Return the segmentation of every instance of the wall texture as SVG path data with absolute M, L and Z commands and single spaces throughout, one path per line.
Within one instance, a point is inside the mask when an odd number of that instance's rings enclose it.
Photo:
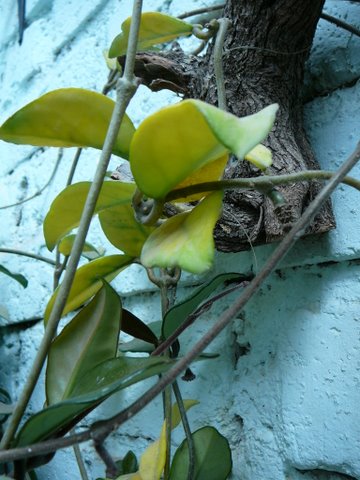
M 360 234 L 359 193 L 341 186 L 332 197 L 338 228 L 325 236 L 301 240 L 276 273 L 229 328 L 208 349 L 222 354 L 219 359 L 195 364 L 196 381 L 181 384 L 185 397 L 199 399 L 201 403 L 189 413 L 193 429 L 209 423 L 215 425 L 229 440 L 233 449 L 234 470 L 232 478 L 239 480 L 300 480 L 360 478 L 360 266 Z M 121 23 L 131 12 L 131 0 L 91 0 L 84 2 L 69 0 L 27 0 L 27 27 L 21 47 L 17 41 L 17 14 L 15 0 L 4 0 L 0 6 L 0 123 L 22 106 L 45 92 L 62 87 L 82 87 L 100 91 L 108 74 L 101 54 L 118 32 Z M 306 82 L 306 122 L 309 135 L 321 166 L 326 169 L 335 169 L 349 154 L 357 143 L 360 124 L 360 39 L 321 19 L 308 67 Z M 14 248 L 49 256 L 44 244 L 41 223 L 54 196 L 64 187 L 74 152 L 66 151 L 50 187 L 30 202 L 3 209 L 36 193 L 48 180 L 56 162 L 58 150 L 10 145 L 0 141 L 0 248 Z M 15 272 L 22 272 L 30 281 L 26 290 L 4 276 L 0 276 L 1 338 L 0 385 L 9 390 L 15 399 L 30 367 L 43 327 L 37 320 L 43 313 L 52 285 L 52 269 L 50 265 L 24 257 L 0 253 L 0 263 Z M 110 438 L 109 445 L 115 456 L 121 456 L 130 448 L 139 453 L 158 435 L 161 423 L 161 404 L 157 401 Z M 134 266 L 114 284 L 124 296 L 126 306 L 148 321 L 159 319 L 159 298 L 141 271 Z M 224 271 L 248 272 L 259 269 L 274 247 L 266 246 L 250 251 L 232 255 L 218 254 L 211 275 Z M 129 109 L 130 116 L 136 124 L 147 114 L 177 99 L 166 90 L 156 95 L 141 87 Z M 72 451 L 68 450 L 57 454 L 52 463 L 37 470 L 39 480 L 80 479 Z M 156 10 L 178 14 L 210 3 L 200 0 L 147 0 L 143 10 Z M 350 1 L 327 0 L 324 11 L 360 27 L 360 5 Z M 227 299 L 196 324 L 183 342 L 185 348 L 211 324 L 231 300 Z M 105 417 L 130 401 L 141 391 L 135 387 L 100 406 L 97 415 Z M 97 152 L 85 151 L 75 179 L 91 179 L 98 156 Z M 89 444 L 82 448 L 91 479 L 103 475 L 103 467 Z M 41 385 L 33 396 L 29 412 L 40 409 L 44 399 Z M 111 248 L 100 235 L 95 223 L 89 239 L 111 252 Z M 185 296 L 197 280 L 186 276 L 179 296 Z M 183 439 L 180 427 L 174 436 L 174 447 Z

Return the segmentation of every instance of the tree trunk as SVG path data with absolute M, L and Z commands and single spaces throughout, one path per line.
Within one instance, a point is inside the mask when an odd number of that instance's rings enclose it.
M 275 126 L 264 143 L 273 153 L 273 166 L 269 169 L 271 174 L 283 174 L 302 170 L 319 168 L 305 135 L 303 128 L 302 87 L 304 66 L 310 50 L 316 26 L 325 0 L 228 0 L 223 15 L 231 20 L 225 41 L 223 58 L 228 110 L 238 116 L 251 114 L 276 101 L 280 106 Z M 279 188 L 287 203 L 275 210 L 269 198 L 255 191 L 229 191 L 225 194 L 223 215 L 214 231 L 218 250 L 233 252 L 249 248 L 250 242 L 254 244 L 267 243 L 280 239 L 299 217 L 306 206 L 316 195 L 321 185 L 317 183 L 302 182 Z M 180 92 L 186 97 L 197 98 L 216 105 L 217 101 L 212 59 L 213 45 L 210 45 L 204 58 L 185 56 L 180 52 L 174 52 L 166 59 L 150 54 L 142 54 L 138 58 L 136 74 L 142 78 L 145 84 L 156 90 L 167 88 Z M 314 221 L 307 233 L 319 233 L 328 231 L 335 226 L 330 204 L 328 203 Z M 246 162 L 237 162 L 235 167 L 228 166 L 226 174 L 228 178 L 257 176 L 259 172 Z

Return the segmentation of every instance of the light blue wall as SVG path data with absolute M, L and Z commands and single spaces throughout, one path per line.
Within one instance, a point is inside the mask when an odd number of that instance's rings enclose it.
M 222 354 L 218 360 L 197 363 L 194 367 L 197 378 L 193 383 L 180 382 L 185 398 L 198 398 L 201 404 L 190 411 L 189 416 L 194 429 L 208 423 L 215 425 L 230 440 L 234 453 L 234 479 L 238 480 L 340 480 L 344 473 L 360 479 L 360 270 L 359 263 L 360 237 L 359 192 L 341 186 L 332 197 L 338 228 L 328 234 L 301 240 L 284 261 L 280 270 L 267 282 L 241 315 L 208 349 Z M 61 87 L 74 86 L 100 90 L 108 75 L 101 54 L 118 30 L 121 22 L 131 11 L 131 0 L 74 2 L 70 0 L 28 0 L 29 27 L 25 32 L 23 45 L 19 47 L 16 40 L 16 1 L 6 0 L 0 6 L 0 121 L 44 92 Z M 355 147 L 360 131 L 360 87 L 359 83 L 360 39 L 320 19 L 314 47 L 308 64 L 305 114 L 308 133 L 322 169 L 336 169 Z M 0 142 L 0 206 L 18 201 L 36 192 L 49 179 L 58 151 L 16 146 Z M 0 247 L 12 247 L 47 255 L 41 228 L 41 221 L 56 193 L 63 189 L 74 152 L 67 151 L 51 188 L 31 202 L 1 212 Z M 8 312 L 1 324 L 7 324 L 42 315 L 52 284 L 52 267 L 25 258 L 0 254 L 0 262 L 12 270 L 22 272 L 29 280 L 28 290 L 0 276 L 0 306 Z M 30 329 L 7 331 L 1 342 L 0 383 L 16 395 L 29 369 L 43 328 L 40 322 Z M 139 453 L 158 435 L 161 425 L 161 404 L 157 401 L 114 435 L 109 443 L 113 454 L 121 456 L 130 448 Z M 159 319 L 159 299 L 139 269 L 134 267 L 115 284 L 125 298 L 125 305 L 147 321 Z M 260 268 L 274 246 L 269 245 L 235 255 L 218 254 L 212 274 L 225 271 L 247 272 Z M 72 451 L 59 452 L 51 464 L 39 469 L 39 480 L 79 479 Z M 141 87 L 128 112 L 137 124 L 144 116 L 176 98 L 166 92 L 151 94 Z M 343 0 L 327 0 L 324 11 L 360 27 L 360 5 Z M 176 14 L 204 5 L 202 1 L 176 1 L 145 0 L 144 11 L 162 8 Z M 185 349 L 214 322 L 231 300 L 227 299 L 196 324 L 182 342 Z M 142 387 L 135 388 L 112 399 L 98 410 L 104 418 L 137 396 Z M 82 158 L 77 180 L 91 178 L 98 153 L 87 151 Z M 102 466 L 89 444 L 82 447 L 92 479 L 103 474 Z M 40 410 L 44 397 L 40 386 L 34 395 L 30 410 Z M 191 291 L 192 277 L 187 277 L 180 292 L 183 297 Z M 98 243 L 104 241 L 95 227 L 90 239 Z M 174 446 L 182 440 L 180 427 L 174 436 Z M 358 177 L 358 167 L 351 173 Z

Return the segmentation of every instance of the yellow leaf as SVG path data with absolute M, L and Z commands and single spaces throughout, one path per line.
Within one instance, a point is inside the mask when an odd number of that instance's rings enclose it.
M 80 220 L 83 209 L 91 184 L 90 182 L 80 182 L 69 186 L 62 191 L 54 200 L 44 221 L 43 227 L 46 244 L 49 250 L 52 251 L 58 241 L 73 229 L 79 225 Z M 103 183 L 95 209 L 94 214 L 111 207 L 125 204 L 130 205 L 135 189 L 135 184 L 107 181 Z
M 75 88 L 67 88 L 53 91 L 46 94 L 22 108 L 7 120 L 0 128 L 0 139 L 17 144 L 28 144 L 38 146 L 71 147 L 90 147 L 102 149 L 115 102 L 101 94 L 83 89 Z M 135 129 L 129 117 L 125 115 L 113 149 L 113 153 L 128 159 L 129 148 Z
M 116 480 L 142 480 L 144 479 L 140 476 L 139 472 L 135 472 L 137 473 L 134 473 L 122 475 L 116 478 Z
M 148 49 L 154 45 L 170 41 L 180 36 L 189 35 L 192 33 L 193 25 L 174 17 L 156 12 L 146 12 L 141 15 L 141 20 L 138 41 L 137 50 L 142 51 Z M 123 22 L 121 27 L 122 31 L 113 41 L 109 51 L 110 58 L 126 54 L 131 22 L 131 16 Z
M 179 424 L 181 420 L 181 417 L 179 409 L 177 403 L 175 403 L 172 408 L 172 413 L 171 417 L 172 423 L 172 429 L 176 428 Z M 189 399 L 183 399 L 183 404 L 186 411 L 198 404 L 199 404 L 199 400 Z
M 175 190 L 178 189 L 202 183 L 216 181 L 222 178 L 222 176 L 228 160 L 228 155 L 226 154 L 218 159 L 204 166 L 197 170 L 183 181 L 177 185 Z M 199 200 L 211 192 L 201 192 L 203 193 L 195 194 L 191 195 L 185 198 L 181 198 L 174 200 L 177 202 L 191 202 Z
M 262 144 L 258 144 L 249 152 L 245 155 L 245 159 L 261 169 L 264 169 L 268 167 L 272 164 L 272 154 L 270 150 Z
M 212 264 L 215 250 L 213 236 L 213 229 L 220 215 L 222 202 L 222 192 L 216 192 L 209 195 L 190 212 L 179 214 L 167 220 L 151 234 L 145 243 L 142 250 L 141 259 L 142 264 L 146 267 L 173 267 L 177 266 L 187 271 L 194 273 L 201 273 L 209 269 Z
M 103 284 L 102 278 L 109 282 L 115 278 L 123 269 L 131 264 L 133 258 L 126 255 L 111 255 L 94 260 L 80 267 L 76 272 L 75 276 L 62 316 L 71 311 L 79 307 L 96 293 L 99 291 Z M 45 310 L 44 321 L 46 325 L 60 287 L 60 285 L 52 295 Z
M 157 199 L 163 199 L 167 193 L 183 182 L 201 168 L 231 152 L 241 159 L 252 149 L 266 137 L 272 127 L 277 109 L 276 104 L 270 106 L 253 115 L 241 118 L 198 100 L 186 100 L 175 105 L 169 106 L 146 118 L 135 133 L 130 148 L 130 165 L 135 180 L 139 188 L 146 196 Z
M 98 214 L 102 229 L 108 240 L 116 247 L 128 255 L 135 257 L 139 257 L 143 246 L 150 233 L 155 229 L 151 227 L 147 227 L 136 221 L 133 208 L 130 202 L 129 203 L 105 209 Z
M 166 454 L 166 422 L 164 422 L 161 431 L 159 439 L 157 440 L 148 447 L 140 458 L 139 472 L 141 480 L 159 480 L 164 469 Z M 178 406 L 176 403 L 172 408 L 172 415 L 171 413 L 172 421 L 171 428 L 174 429 L 180 423 L 181 419 Z M 186 410 L 199 403 L 197 400 L 187 399 L 183 400 L 185 410 Z
M 142 480 L 159 480 L 162 472 L 164 468 L 166 455 L 166 427 L 165 422 L 162 427 L 161 433 L 159 439 L 150 445 L 145 451 L 141 457 L 140 461 L 139 470 L 140 476 Z

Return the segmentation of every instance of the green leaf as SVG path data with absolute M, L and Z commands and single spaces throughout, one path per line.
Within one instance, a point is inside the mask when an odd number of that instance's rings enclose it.
M 116 356 L 121 319 L 121 305 L 119 295 L 105 282 L 104 285 L 88 305 L 82 309 L 52 342 L 49 353 L 46 374 L 46 392 L 48 405 L 57 403 L 70 397 L 75 386 L 85 375 L 99 364 Z
M 75 277 L 66 304 L 62 313 L 62 316 L 71 311 L 79 307 L 90 298 L 99 291 L 103 284 L 102 279 L 109 282 L 113 279 L 126 267 L 132 263 L 133 258 L 126 255 L 111 255 L 94 260 L 80 267 L 76 272 Z M 46 324 L 52 309 L 53 305 L 58 293 L 60 284 L 51 297 L 48 303 L 45 311 L 44 320 Z
M 146 240 L 154 228 L 150 227 L 147 227 L 136 221 L 133 208 L 130 202 L 126 204 L 113 207 L 102 210 L 99 214 L 100 223 L 103 231 L 110 243 L 127 254 L 135 257 L 139 257 L 143 246 Z
M 136 338 L 149 343 L 156 346 L 158 343 L 158 339 L 151 329 L 147 325 L 131 312 L 123 308 L 122 315 L 122 331 Z
M 114 106 L 115 102 L 104 95 L 83 89 L 75 88 L 67 88 L 53 91 L 46 94 L 25 106 L 9 118 L 0 128 L 0 139 L 17 144 L 28 144 L 38 146 L 71 147 L 90 147 L 102 149 Z M 113 148 L 113 153 L 124 158 L 128 158 L 130 145 L 135 129 L 129 117 L 125 115 Z
M 231 152 L 241 159 L 258 144 L 265 139 L 273 125 L 278 106 L 274 104 L 267 107 L 256 114 L 241 118 L 198 100 L 186 100 L 176 104 L 162 109 L 144 120 L 135 133 L 130 148 L 130 160 L 133 176 L 139 188 L 146 196 L 157 199 L 163 199 L 167 193 L 183 182 L 197 170 Z
M 162 327 L 162 334 L 163 338 L 167 338 L 187 319 L 190 314 L 194 312 L 196 308 L 214 292 L 218 286 L 229 280 L 233 280 L 242 277 L 237 273 L 226 273 L 218 275 L 198 288 L 186 299 L 172 307 L 164 316 Z
M 0 272 L 10 277 L 15 280 L 19 283 L 25 288 L 27 287 L 28 283 L 27 279 L 22 275 L 13 273 L 6 268 L 4 266 L 0 265 Z
M 70 234 L 72 235 L 68 235 L 61 240 L 58 247 L 60 253 L 65 256 L 69 256 L 75 240 L 76 236 L 75 234 Z M 82 253 L 82 256 L 90 260 L 92 260 L 100 257 L 102 254 L 98 249 L 89 242 L 85 242 Z
M 213 261 L 215 249 L 213 235 L 213 230 L 220 215 L 222 202 L 222 192 L 216 192 L 209 195 L 190 212 L 179 214 L 167 220 L 150 235 L 143 247 L 141 255 L 141 262 L 146 267 L 159 267 L 168 268 L 177 266 L 184 270 L 194 273 L 203 273 L 211 267 Z
M 139 353 L 137 352 L 146 353 L 151 353 L 154 349 L 154 344 L 146 341 L 136 338 L 128 342 L 120 343 L 119 348 L 121 352 L 128 352 Z M 151 330 L 156 338 L 160 338 L 159 337 L 161 333 L 161 329 L 162 321 L 157 321 L 149 323 L 148 326 Z
M 180 36 L 184 36 L 191 35 L 193 29 L 193 25 L 171 16 L 156 12 L 146 12 L 141 15 L 140 28 L 138 38 L 137 51 L 144 51 L 155 45 L 171 41 Z M 122 23 L 121 28 L 122 32 L 113 40 L 108 55 L 112 58 L 126 54 L 131 22 L 131 16 Z
M 93 408 L 114 393 L 152 376 L 166 372 L 174 363 L 163 357 L 139 358 L 131 358 L 121 357 L 109 360 L 99 365 L 85 375 L 75 386 L 71 398 L 46 408 L 29 418 L 20 431 L 15 441 L 15 446 L 24 446 L 44 439 L 66 429 L 66 427 L 72 424 L 86 412 Z
M 135 473 L 138 469 L 138 463 L 136 455 L 130 450 L 129 450 L 122 460 L 117 461 L 116 464 L 119 470 L 119 474 L 123 475 L 126 474 Z
M 203 427 L 192 434 L 195 452 L 195 469 L 194 480 L 226 480 L 231 472 L 232 466 L 231 451 L 227 439 L 220 434 L 214 427 Z M 175 453 L 171 467 L 170 476 L 170 480 L 187 479 L 189 464 L 189 458 L 187 441 L 185 439 Z
M 150 444 L 140 458 L 139 469 L 139 477 L 134 477 L 144 480 L 159 480 L 165 466 L 166 452 L 166 421 L 164 421 L 159 438 L 154 443 Z M 174 404 L 172 408 L 171 419 L 172 417 L 171 428 L 172 430 L 180 423 L 181 419 L 179 409 L 177 404 Z M 187 399 L 183 401 L 183 406 L 186 411 L 193 406 L 200 403 L 196 400 Z
M 84 205 L 92 182 L 79 182 L 64 189 L 53 201 L 49 211 L 46 216 L 43 227 L 46 244 L 51 252 L 62 237 L 63 237 L 79 224 Z M 109 181 L 105 181 L 101 189 L 99 197 L 96 205 L 94 215 L 105 209 L 115 206 L 122 205 L 130 205 L 136 186 L 130 183 L 126 183 Z

